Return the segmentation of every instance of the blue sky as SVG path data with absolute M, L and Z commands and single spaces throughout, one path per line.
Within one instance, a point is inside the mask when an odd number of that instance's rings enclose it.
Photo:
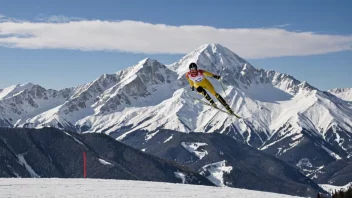
M 147 56 L 168 65 L 178 60 L 185 54 L 206 43 L 219 43 L 230 49 L 257 67 L 290 74 L 299 80 L 308 82 L 319 89 L 325 90 L 337 87 L 351 87 L 352 61 L 352 15 L 350 11 L 352 1 L 304 0 L 288 1 L 277 0 L 259 1 L 214 1 L 202 0 L 165 2 L 157 0 L 146 3 L 142 1 L 54 1 L 36 0 L 32 1 L 0 0 L 0 81 L 0 88 L 32 81 L 47 88 L 57 89 L 75 86 L 92 81 L 104 73 L 113 73 L 136 63 Z M 32 40 L 25 39 L 29 34 L 38 37 Z M 67 25 L 69 21 L 76 22 L 71 25 Z

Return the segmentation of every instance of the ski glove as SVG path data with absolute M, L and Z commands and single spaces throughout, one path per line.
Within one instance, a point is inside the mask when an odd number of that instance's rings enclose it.
M 213 75 L 213 79 L 214 78 L 218 80 L 222 77 L 218 75 Z
M 193 92 L 195 90 L 194 86 L 192 86 L 191 89 Z

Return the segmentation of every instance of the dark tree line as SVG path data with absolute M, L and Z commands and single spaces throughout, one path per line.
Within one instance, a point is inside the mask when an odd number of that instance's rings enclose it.
M 331 198 L 352 198 L 352 184 L 347 190 L 343 190 L 341 189 L 337 191 L 336 189 L 334 193 L 333 191 Z M 327 197 L 319 193 L 317 196 L 317 198 L 324 198 Z
M 352 198 L 352 184 L 347 191 L 339 190 L 341 191 L 335 191 L 335 193 L 333 193 L 332 198 Z

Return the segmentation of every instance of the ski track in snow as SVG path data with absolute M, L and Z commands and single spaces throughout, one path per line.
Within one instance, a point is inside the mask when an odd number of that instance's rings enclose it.
M 271 198 L 283 198 L 294 197 L 294 196 L 258 191 L 230 188 L 213 187 L 205 186 L 182 184 L 177 184 L 157 182 L 145 182 L 139 181 L 117 180 L 85 179 L 60 179 L 56 178 L 50 179 L 29 179 L 7 178 L 0 178 L 0 197 L 4 198 L 23 197 L 29 198 L 40 197 L 77 198 L 75 197 L 94 198 L 100 197 L 139 198 L 188 198 L 203 198 L 207 197 L 228 198 L 246 198 L 250 197 Z

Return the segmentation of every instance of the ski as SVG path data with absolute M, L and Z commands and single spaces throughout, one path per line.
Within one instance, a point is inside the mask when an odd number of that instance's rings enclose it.
M 219 108 L 220 107 L 215 107 L 212 105 L 199 99 L 195 98 L 194 99 L 204 104 L 214 108 L 229 115 L 234 116 L 239 119 L 242 118 L 234 113 L 232 114 L 231 114 L 228 112 L 224 110 Z

